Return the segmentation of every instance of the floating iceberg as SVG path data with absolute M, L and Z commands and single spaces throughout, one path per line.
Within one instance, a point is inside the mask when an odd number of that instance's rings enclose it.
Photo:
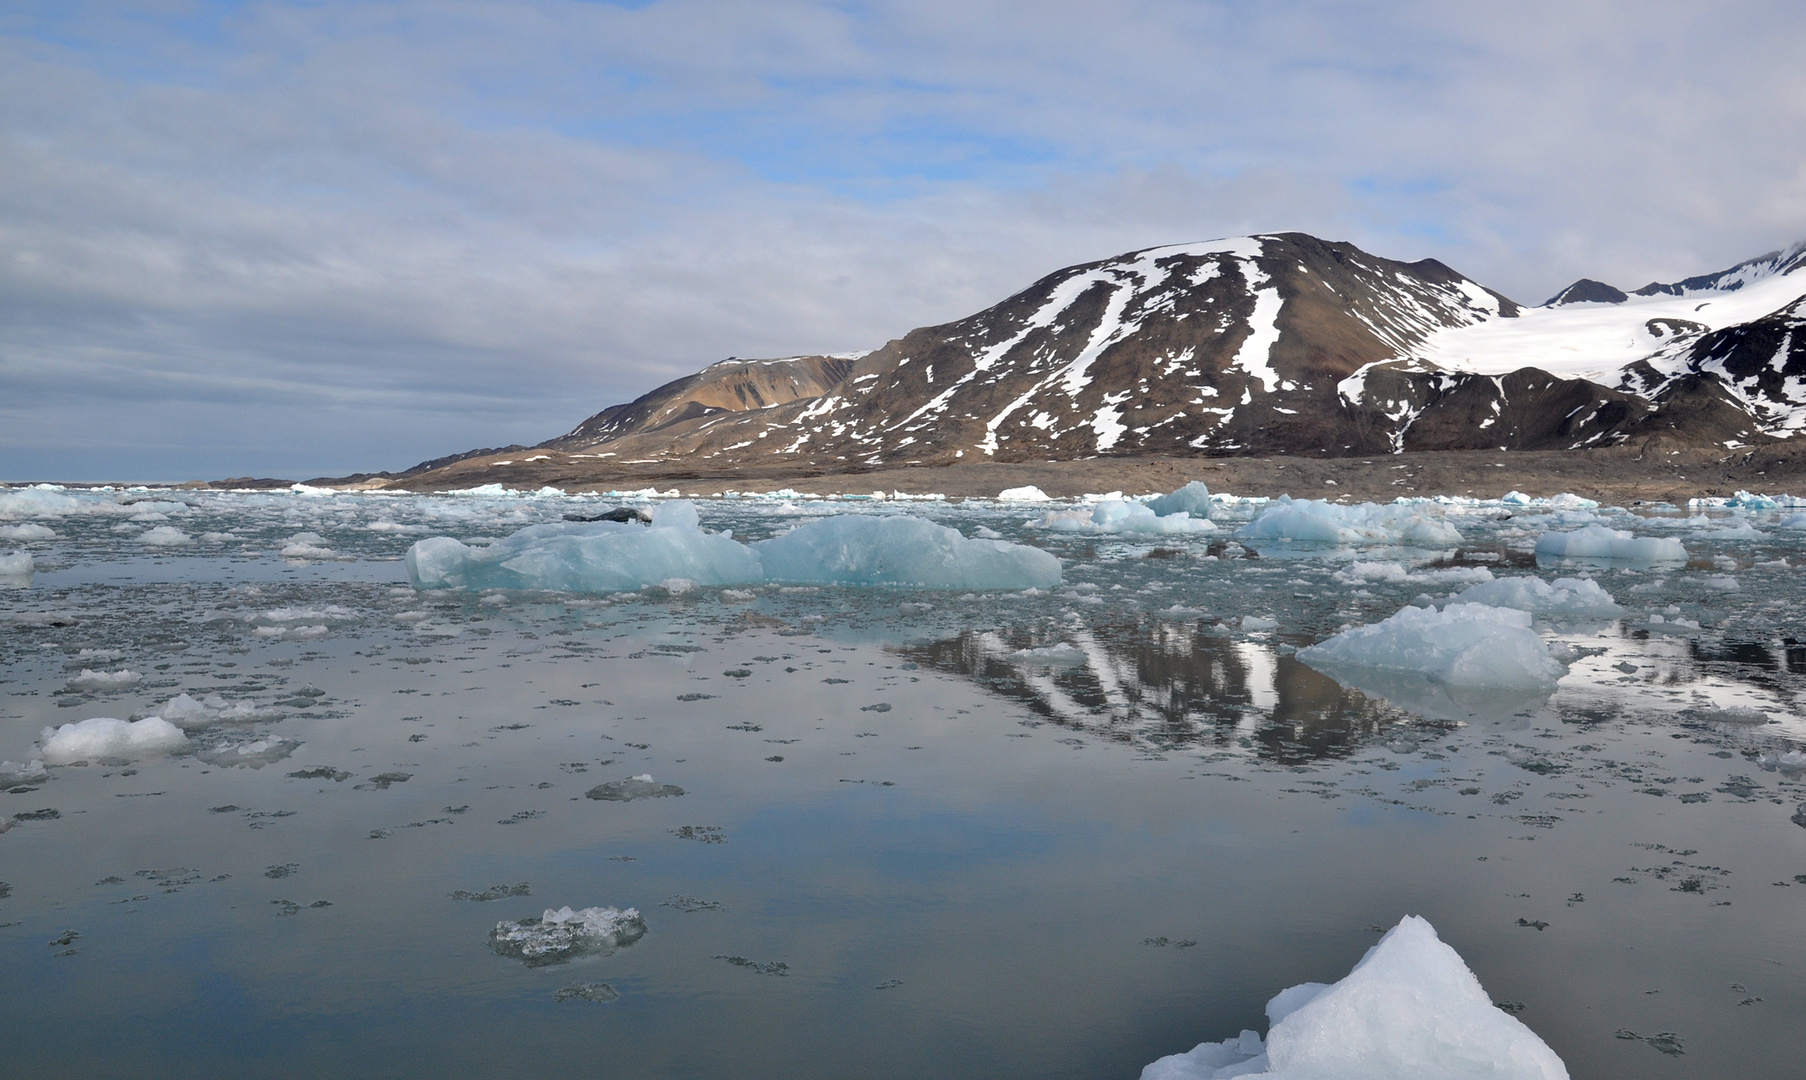
M 43 729 L 41 733 L 44 762 L 54 765 L 106 757 L 135 757 L 172 752 L 189 746 L 188 739 L 178 727 L 156 716 L 133 722 L 112 718 L 100 717 Z
M 700 528 L 694 505 L 678 500 L 657 507 L 651 527 L 609 521 L 556 523 L 529 527 L 485 547 L 471 547 L 447 536 L 424 539 L 411 546 L 405 562 L 416 589 L 542 589 L 572 591 L 627 591 L 678 580 L 700 585 L 741 585 L 775 581 L 815 584 L 882 585 L 953 589 L 1053 588 L 1061 581 L 1058 559 L 1043 550 L 996 540 L 966 538 L 955 530 L 912 516 L 835 515 L 807 523 L 783 535 L 750 546 Z
M 562 522 L 530 526 L 485 547 L 472 547 L 445 536 L 420 540 L 410 547 L 405 560 L 411 583 L 418 589 L 536 589 L 597 592 L 628 591 L 679 577 L 705 586 L 753 583 L 765 580 L 757 554 L 730 537 L 700 530 L 695 506 L 687 502 L 669 502 L 655 508 L 651 527 L 619 522 Z
M 1569 532 L 1546 532 L 1537 540 L 1536 553 L 1539 557 L 1604 559 L 1643 562 L 1687 561 L 1687 552 L 1679 541 L 1663 538 L 1635 538 L 1631 532 L 1594 524 Z
M 33 556 L 27 552 L 22 551 L 6 554 L 0 554 L 0 579 L 11 579 L 29 581 L 35 570 Z
M 1296 653 L 1299 660 L 1332 676 L 1339 667 L 1410 674 L 1452 687 L 1532 692 L 1550 690 L 1566 671 L 1533 630 L 1529 612 L 1477 603 L 1452 603 L 1442 609 L 1409 607 L 1378 623 L 1348 629 Z
M 1034 502 L 1044 502 L 1051 501 L 1051 497 L 1036 486 L 1030 485 L 1005 489 L 998 493 L 997 501 Z
M 882 517 L 846 514 L 807 523 L 785 534 L 753 545 L 768 580 L 801 583 L 906 586 L 941 589 L 1048 589 L 1060 585 L 1061 573 L 1058 558 L 1040 549 L 1004 541 L 966 538 L 956 530 L 913 516 Z
M 283 714 L 278 710 L 263 710 L 245 702 L 229 703 L 220 695 L 210 695 L 203 700 L 197 700 L 184 692 L 171 699 L 158 709 L 154 715 L 184 730 L 193 730 L 208 727 L 218 723 L 228 723 L 280 719 Z
M 1185 513 L 1196 519 L 1207 519 L 1211 508 L 1211 496 L 1207 487 L 1202 481 L 1191 481 L 1174 491 L 1148 501 L 1145 505 L 1157 515 L 1163 517 L 1177 513 Z
M 1451 603 L 1474 603 L 1523 611 L 1546 618 L 1588 618 L 1611 619 L 1623 614 L 1623 610 L 1609 593 L 1592 580 L 1572 578 L 1557 578 L 1551 583 L 1532 577 L 1512 577 L 1498 579 L 1475 585 L 1452 597 Z
M 1290 541 L 1342 546 L 1358 546 L 1386 544 L 1437 547 L 1461 543 L 1461 533 L 1445 521 L 1425 513 L 1422 504 L 1373 504 L 1338 505 L 1321 500 L 1294 500 L 1284 497 L 1269 505 L 1235 535 L 1240 539 Z
M 579 956 L 607 954 L 638 941 L 648 930 L 639 912 L 635 908 L 593 907 L 575 911 L 566 905 L 559 909 L 546 909 L 540 918 L 498 922 L 489 935 L 490 946 L 497 954 L 520 960 L 528 967 L 539 967 L 565 963 Z
M 1108 499 L 1096 503 L 1088 513 L 1085 509 L 1051 512 L 1031 524 L 1035 527 L 1057 531 L 1111 534 L 1146 534 L 1157 535 L 1210 532 L 1216 531 L 1216 525 L 1204 517 L 1194 517 L 1184 510 L 1173 511 L 1162 517 L 1147 504 L 1131 501 Z
M 1140 1080 L 1224 1080 L 1231 1077 L 1266 1077 L 1282 1080 L 1395 1080 L 1418 1077 L 1439 1080 L 1567 1080 L 1569 1074 L 1558 1056 L 1522 1022 L 1496 1007 L 1462 959 L 1422 917 L 1407 916 L 1364 955 L 1347 977 L 1332 985 L 1308 983 L 1286 989 L 1268 1002 L 1269 1034 L 1264 1041 L 1252 1030 L 1222 1042 L 1200 1044 L 1188 1053 L 1161 1058 L 1144 1068 Z

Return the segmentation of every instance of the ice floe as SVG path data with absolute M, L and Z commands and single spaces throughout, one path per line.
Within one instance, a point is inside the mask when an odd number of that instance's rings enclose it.
M 144 677 L 142 673 L 125 669 L 109 672 L 82 668 L 78 675 L 67 680 L 67 687 L 72 690 L 87 691 L 102 691 L 117 690 L 134 685 L 142 681 Z
M 1283 990 L 1268 1002 L 1269 1031 L 1265 1040 L 1251 1030 L 1225 1041 L 1202 1043 L 1189 1052 L 1162 1058 L 1144 1068 L 1140 1080 L 1225 1080 L 1232 1077 L 1269 1077 L 1275 1080 L 1401 1080 L 1406 1077 L 1445 1080 L 1567 1080 L 1569 1074 L 1559 1057 L 1527 1026 L 1495 1005 L 1456 951 L 1440 939 L 1428 920 L 1408 915 L 1365 954 L 1346 977 L 1332 985 L 1306 983 Z
M 193 543 L 193 538 L 180 529 L 172 526 L 156 526 L 138 535 L 139 542 L 147 545 L 165 547 L 183 546 Z
M 1379 623 L 1350 628 L 1297 653 L 1298 660 L 1334 676 L 1338 669 L 1357 668 L 1414 675 L 1443 685 L 1480 689 L 1535 691 L 1551 690 L 1565 671 L 1533 629 L 1529 612 L 1477 603 L 1452 603 L 1442 609 L 1407 607 Z
M 47 764 L 60 765 L 80 760 L 114 757 L 131 758 L 172 752 L 188 747 L 188 739 L 178 727 L 162 718 L 153 717 L 133 722 L 114 718 L 98 717 L 55 727 L 45 727 L 41 733 L 43 759 Z
M 1569 532 L 1545 532 L 1538 538 L 1535 550 L 1538 557 L 1596 559 L 1635 562 L 1652 562 L 1685 561 L 1688 557 L 1686 550 L 1679 541 L 1668 538 L 1635 537 L 1631 532 L 1594 524 Z
M 1109 534 L 1177 534 L 1214 532 L 1218 527 L 1207 518 L 1191 516 L 1186 510 L 1175 510 L 1162 517 L 1146 503 L 1109 498 L 1095 503 L 1090 510 L 1078 509 L 1052 512 L 1035 521 L 1033 526 L 1055 531 Z
M 1508 577 L 1477 584 L 1452 597 L 1450 603 L 1472 603 L 1521 610 L 1543 618 L 1611 619 L 1623 614 L 1623 610 L 1609 593 L 1592 580 L 1565 577 L 1549 582 L 1533 577 Z
M 1402 545 L 1421 547 L 1442 547 L 1462 542 L 1459 530 L 1440 517 L 1426 512 L 1426 504 L 1384 504 L 1366 503 L 1342 505 L 1319 500 L 1293 500 L 1285 496 L 1264 507 L 1251 522 L 1236 532 L 1239 539 L 1285 541 L 1341 546 Z
M 58 535 L 54 530 L 42 525 L 30 522 L 16 525 L 0 526 L 0 539 L 17 542 L 47 540 L 56 539 Z
M 500 955 L 521 960 L 527 967 L 539 967 L 565 963 L 580 956 L 605 955 L 639 940 L 648 930 L 639 912 L 635 908 L 593 907 L 576 910 L 566 906 L 558 909 L 546 909 L 541 917 L 514 921 L 499 921 L 489 935 L 490 947 Z

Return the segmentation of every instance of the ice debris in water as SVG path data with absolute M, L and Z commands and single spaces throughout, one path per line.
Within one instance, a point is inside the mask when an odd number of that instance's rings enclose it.
M 1165 516 L 1159 515 L 1145 503 L 1116 499 L 1098 501 L 1089 511 L 1082 509 L 1051 512 L 1032 523 L 1034 527 L 1056 531 L 1110 534 L 1146 534 L 1161 535 L 1212 532 L 1216 531 L 1216 525 L 1205 517 L 1194 517 L 1182 510 L 1170 512 Z
M 1389 544 L 1434 547 L 1461 543 L 1462 537 L 1454 527 L 1443 520 L 1425 513 L 1421 505 L 1359 503 L 1352 505 L 1339 505 L 1320 500 L 1294 500 L 1283 496 L 1262 510 L 1252 521 L 1237 532 L 1238 539 L 1282 540 L 1343 546 L 1356 546 Z
M 1643 562 L 1687 561 L 1687 552 L 1679 541 L 1666 538 L 1635 538 L 1631 532 L 1594 524 L 1569 532 L 1552 532 L 1541 534 L 1536 545 L 1537 556 L 1600 559 Z
M 627 591 L 676 580 L 702 585 L 746 585 L 769 580 L 816 584 L 883 585 L 970 589 L 1052 588 L 1060 582 L 1059 560 L 1045 551 L 995 540 L 969 539 L 953 529 L 910 516 L 837 515 L 809 522 L 781 536 L 749 546 L 700 528 L 696 507 L 683 500 L 658 506 L 650 528 L 615 522 L 563 522 L 529 527 L 483 548 L 472 548 L 446 536 L 415 542 L 405 558 L 411 582 L 419 589 L 542 589 L 568 591 Z
M 680 796 L 685 794 L 684 788 L 674 785 L 657 783 L 650 774 L 642 774 L 631 778 L 603 783 L 589 790 L 586 794 L 587 798 L 600 801 L 633 801 L 638 799 Z
M 28 579 L 33 575 L 35 568 L 33 556 L 27 552 L 20 551 L 7 554 L 0 554 L 0 578 L 23 578 Z
M 1177 513 L 1185 513 L 1194 518 L 1201 519 L 1208 518 L 1211 507 L 1211 498 L 1209 490 L 1203 482 L 1194 480 L 1171 492 L 1148 501 L 1145 505 L 1158 516 L 1164 517 Z
M 1189 1052 L 1161 1058 L 1143 1069 L 1140 1080 L 1221 1080 L 1235 1076 L 1301 1080 L 1395 1080 L 1420 1077 L 1441 1080 L 1567 1080 L 1569 1074 L 1559 1057 L 1527 1026 L 1495 1005 L 1455 950 L 1440 940 L 1429 921 L 1408 915 L 1364 955 L 1347 977 L 1332 985 L 1305 983 L 1282 991 L 1268 1002 L 1269 1033 L 1264 1041 L 1252 1030 L 1226 1041 L 1202 1043 Z
M 25 781 L 42 781 L 46 774 L 44 762 L 38 759 L 34 759 L 27 763 L 19 763 L 8 760 L 0 762 L 0 781 L 9 784 Z
M 99 691 L 121 689 L 141 682 L 144 676 L 140 673 L 125 669 L 109 672 L 82 668 L 79 674 L 67 680 L 67 687 L 72 690 Z
M 1408 607 L 1378 623 L 1347 629 L 1296 654 L 1299 661 L 1333 674 L 1335 668 L 1348 667 L 1419 675 L 1444 685 L 1505 690 L 1542 690 L 1552 688 L 1566 671 L 1531 627 L 1533 619 L 1528 612 L 1473 603 L 1452 603 L 1443 609 Z
M 136 721 L 98 717 L 55 727 L 45 727 L 41 733 L 44 762 L 54 765 L 106 757 L 135 757 L 176 751 L 189 746 L 188 739 L 178 727 L 156 716 Z
M 580 956 L 605 955 L 638 941 L 648 930 L 637 908 L 592 907 L 578 910 L 565 906 L 558 909 L 545 909 L 542 916 L 518 921 L 499 921 L 489 935 L 490 947 L 500 955 L 521 960 L 527 967 L 539 967 L 565 963 Z
M 1549 582 L 1533 577 L 1509 577 L 1477 584 L 1452 597 L 1453 603 L 1475 603 L 1524 611 L 1543 617 L 1594 618 L 1611 619 L 1624 613 L 1609 593 L 1592 580 L 1565 577 Z
M 290 536 L 278 553 L 282 558 L 297 560 L 332 561 L 352 561 L 350 556 L 344 556 L 328 547 L 324 538 L 320 534 L 309 531 L 303 531 Z

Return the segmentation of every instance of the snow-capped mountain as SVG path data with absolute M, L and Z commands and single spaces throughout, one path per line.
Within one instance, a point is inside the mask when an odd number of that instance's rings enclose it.
M 1431 259 L 1405 264 L 1295 232 L 1149 249 L 1057 271 L 988 309 L 952 323 L 918 329 L 866 354 L 720 363 L 593 417 L 543 448 L 575 457 L 712 466 L 780 462 L 828 470 L 978 460 L 1050 460 L 1108 455 L 1369 454 L 1411 449 L 1546 449 L 1605 445 L 1648 436 L 1702 445 L 1735 445 L 1798 432 L 1806 416 L 1806 244 L 1766 255 L 1722 272 L 1628 291 L 1584 278 L 1539 307 L 1525 308 Z

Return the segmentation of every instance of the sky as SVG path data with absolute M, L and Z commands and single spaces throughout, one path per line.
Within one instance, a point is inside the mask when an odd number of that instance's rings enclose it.
M 1723 268 L 1806 237 L 1806 14 L 1798 2 L 1325 3 L 1180 0 L 829 2 L 758 0 L 245 3 L 11 0 L 0 8 L 0 482 L 309 477 L 405 467 L 432 456 L 556 437 L 593 413 L 720 359 L 856 351 L 984 308 L 1060 267 L 1154 245 L 1297 229 L 1400 260 L 1434 257 L 1522 302 L 1538 304 L 1581 275 L 1629 288 Z

